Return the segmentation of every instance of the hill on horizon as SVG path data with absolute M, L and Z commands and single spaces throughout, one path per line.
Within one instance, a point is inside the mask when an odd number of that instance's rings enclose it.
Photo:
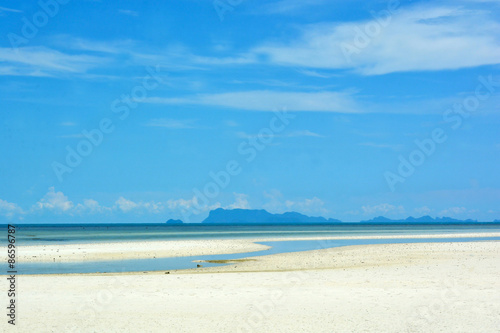
M 201 223 L 341 223 L 342 221 L 335 219 L 327 219 L 323 217 L 312 217 L 295 212 L 286 212 L 282 214 L 272 214 L 263 209 L 259 210 L 239 209 L 233 209 L 229 210 L 220 208 L 210 211 L 209 216 Z
M 361 221 L 360 223 L 391 223 L 396 222 L 415 223 L 430 222 L 443 223 L 447 222 L 472 223 L 478 222 L 479 221 L 470 219 L 464 220 L 460 220 L 449 217 L 438 217 L 434 218 L 430 216 L 426 215 L 418 218 L 415 218 L 411 216 L 404 219 L 397 219 L 395 220 L 381 216 L 368 220 Z
M 229 209 L 219 208 L 209 212 L 208 217 L 202 221 L 202 223 L 243 224 L 259 223 L 268 224 L 303 223 L 350 223 L 341 221 L 337 219 L 321 217 L 322 216 L 309 216 L 296 212 L 286 212 L 282 214 L 274 214 L 262 209 Z M 428 215 L 416 218 L 411 216 L 404 219 L 391 219 L 383 216 L 379 216 L 369 220 L 364 220 L 360 222 L 350 222 L 353 223 L 478 223 L 478 221 L 470 219 L 464 220 L 455 219 L 450 217 L 432 217 Z M 169 220 L 168 223 L 178 223 L 183 221 L 177 220 Z M 495 220 L 494 223 L 500 222 L 499 220 Z

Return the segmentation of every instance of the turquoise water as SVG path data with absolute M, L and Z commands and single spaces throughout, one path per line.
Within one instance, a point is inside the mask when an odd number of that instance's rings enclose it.
M 62 225 L 40 226 L 23 225 L 17 227 L 16 240 L 18 251 L 22 251 L 22 245 L 130 241 L 161 240 L 251 238 L 305 236 L 362 236 L 465 233 L 475 232 L 479 233 L 500 232 L 500 225 L 371 225 L 356 224 L 318 225 L 171 225 Z M 436 238 L 414 239 L 410 238 L 331 240 L 259 242 L 272 247 L 267 250 L 247 253 L 201 256 L 88 262 L 56 263 L 20 263 L 16 266 L 18 274 L 44 274 L 118 272 L 162 271 L 196 268 L 197 263 L 193 260 L 226 260 L 289 252 L 303 251 L 352 245 L 435 242 L 461 242 L 495 240 L 499 241 L 500 237 L 480 237 L 476 238 Z M 221 266 L 221 264 L 202 263 L 203 267 Z M 0 274 L 6 274 L 7 264 Z
M 118 224 L 54 225 L 18 225 L 16 229 L 16 244 L 18 252 L 22 252 L 22 247 L 30 245 L 132 241 L 195 239 L 261 238 L 271 237 L 275 238 L 325 236 L 388 236 L 423 234 L 443 234 L 500 232 L 500 224 L 420 224 L 416 225 L 386 224 L 382 225 L 368 224 L 345 224 L 271 225 L 200 225 Z M 19 263 L 16 268 L 19 274 L 42 274 L 159 271 L 196 268 L 195 260 L 222 260 L 235 259 L 272 254 L 353 245 L 397 243 L 479 241 L 486 240 L 500 240 L 499 237 L 472 238 L 382 239 L 373 239 L 263 242 L 261 244 L 270 245 L 271 249 L 262 251 L 245 253 L 203 256 L 87 262 L 57 263 Z M 203 263 L 203 267 L 218 266 L 222 264 Z M 0 274 L 5 274 L 8 269 L 6 265 Z
M 452 238 L 404 239 L 400 238 L 394 239 L 331 240 L 311 241 L 290 241 L 258 242 L 272 247 L 267 250 L 235 254 L 210 255 L 206 255 L 170 258 L 141 259 L 125 260 L 116 260 L 93 262 L 51 263 L 24 263 L 18 264 L 18 274 L 52 274 L 75 273 L 98 273 L 156 271 L 165 271 L 177 269 L 185 269 L 196 268 L 198 263 L 194 260 L 222 260 L 237 259 L 258 256 L 282 253 L 304 251 L 355 245 L 380 244 L 407 243 L 452 242 L 491 241 L 491 240 L 500 241 L 500 237 L 483 237 L 479 238 Z M 205 267 L 221 266 L 225 264 L 204 263 L 200 263 Z
M 17 245 L 26 245 L 84 243 L 130 241 L 157 240 L 204 239 L 262 238 L 267 237 L 279 238 L 290 237 L 337 236 L 364 236 L 430 234 L 482 232 L 500 232 L 500 224 L 425 224 L 402 225 L 398 224 L 376 224 L 343 223 L 339 224 L 312 224 L 302 225 L 298 224 L 286 225 L 204 225 L 200 224 L 182 225 L 150 224 L 83 224 L 79 225 L 71 224 L 45 225 L 17 225 L 16 239 Z M 1 226 L 6 236 L 7 225 Z M 6 242 L 6 237 L 1 237 L 4 246 Z

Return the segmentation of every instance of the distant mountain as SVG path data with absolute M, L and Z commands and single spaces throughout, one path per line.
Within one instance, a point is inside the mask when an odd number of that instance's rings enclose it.
M 465 220 L 460 220 L 448 217 L 439 217 L 433 218 L 430 216 L 423 216 L 419 218 L 409 217 L 405 219 L 401 219 L 395 220 L 391 219 L 381 216 L 370 219 L 372 220 L 361 221 L 361 223 L 380 223 L 397 222 L 414 223 L 431 222 L 444 223 L 455 222 L 459 222 L 463 223 L 464 222 L 471 223 L 478 222 L 477 220 L 473 220 L 469 219 Z
M 323 217 L 311 217 L 295 212 L 288 212 L 281 214 L 274 214 L 270 213 L 265 210 L 258 210 L 236 209 L 228 210 L 220 208 L 210 211 L 209 216 L 201 223 L 278 223 L 340 223 L 340 220 L 332 219 L 327 219 Z
M 170 219 L 165 223 L 170 224 L 183 224 L 183 221 L 181 220 Z
M 260 223 L 265 224 L 308 223 L 343 223 L 340 220 L 331 218 L 327 219 L 323 217 L 313 217 L 294 212 L 288 212 L 281 214 L 274 214 L 270 213 L 265 210 L 233 209 L 227 209 L 219 208 L 209 212 L 208 217 L 201 223 L 214 223 L 243 224 Z M 404 219 L 391 219 L 383 216 L 379 216 L 369 220 L 362 221 L 359 223 L 476 223 L 479 221 L 470 219 L 465 220 L 461 220 L 448 217 L 438 217 L 424 216 L 417 218 L 411 216 Z M 170 219 L 165 223 L 170 224 L 184 224 L 181 220 Z M 500 220 L 495 220 L 494 223 L 500 223 Z

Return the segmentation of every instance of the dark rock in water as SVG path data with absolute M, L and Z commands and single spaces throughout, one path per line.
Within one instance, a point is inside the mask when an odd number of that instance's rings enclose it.
M 199 268 L 204 267 L 200 264 L 197 264 L 197 268 Z
M 170 224 L 183 224 L 183 221 L 181 220 L 170 219 L 165 223 Z

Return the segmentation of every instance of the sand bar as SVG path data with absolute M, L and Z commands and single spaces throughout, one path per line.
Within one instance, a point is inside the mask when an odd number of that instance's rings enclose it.
M 256 244 L 250 241 L 236 239 L 238 240 L 193 240 L 171 241 L 131 242 L 98 243 L 57 245 L 57 244 L 29 246 L 19 246 L 18 262 L 60 262 L 83 261 L 113 260 L 130 259 L 163 258 L 197 255 L 203 255 L 237 253 L 241 253 L 265 250 L 270 247 L 260 244 Z

